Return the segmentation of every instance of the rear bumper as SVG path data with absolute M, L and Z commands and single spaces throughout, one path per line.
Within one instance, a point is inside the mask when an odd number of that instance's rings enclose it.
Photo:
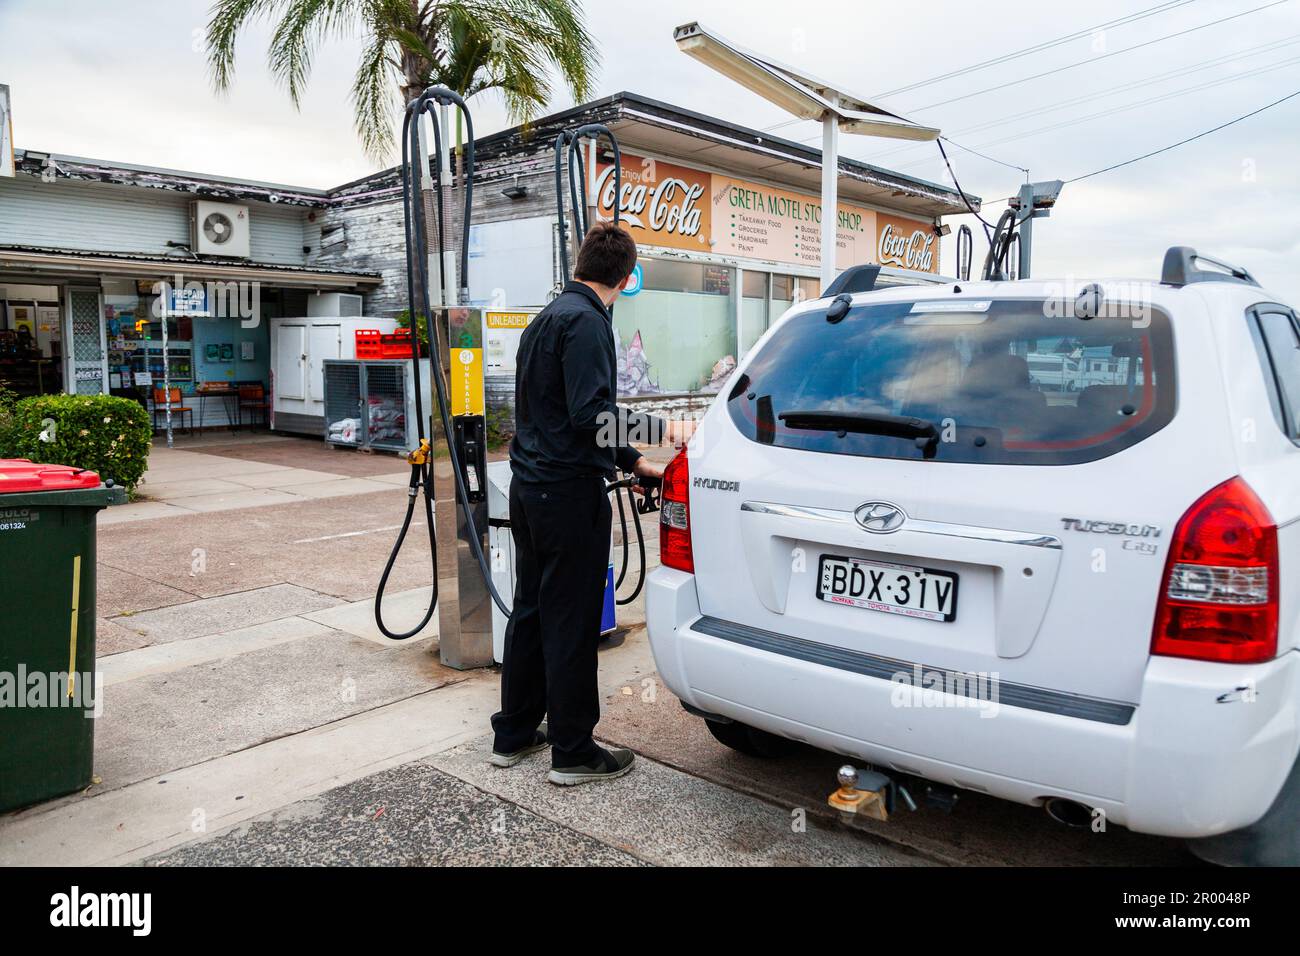
M 693 575 L 661 567 L 648 576 L 646 603 L 648 632 L 659 673 L 669 688 L 691 706 L 883 767 L 1026 804 L 1061 796 L 1104 811 L 1107 820 L 1140 832 L 1179 837 L 1201 837 L 1235 830 L 1257 821 L 1273 802 L 1294 764 L 1300 742 L 1300 654 L 1293 652 L 1261 665 L 1224 665 L 1170 658 L 1150 658 L 1136 707 L 1078 697 L 1079 706 L 1058 706 L 1065 695 L 1010 687 L 1004 701 L 993 683 L 981 699 L 915 687 L 862 664 L 866 655 L 807 654 L 810 643 L 745 628 L 729 629 L 701 615 Z

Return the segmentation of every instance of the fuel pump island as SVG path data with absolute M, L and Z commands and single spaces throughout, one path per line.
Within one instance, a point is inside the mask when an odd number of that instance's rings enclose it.
M 405 518 L 380 579 L 375 598 L 375 620 L 382 634 L 399 641 L 421 634 L 436 614 L 441 663 L 459 670 L 501 662 L 514 582 L 514 553 L 508 510 L 511 469 L 509 460 L 488 463 L 488 421 L 513 423 L 515 351 L 537 309 L 482 309 L 469 306 L 467 281 L 474 169 L 473 121 L 462 98 L 448 89 L 431 86 L 407 105 L 403 119 L 401 172 L 409 314 L 428 316 L 429 372 L 434 385 L 427 429 L 421 397 L 419 335 L 412 335 L 418 446 L 406 456 L 411 469 Z M 648 492 L 639 501 L 632 493 L 633 478 L 625 477 L 606 486 L 615 496 L 622 534 L 621 567 L 616 576 L 612 558 L 606 574 L 602 634 L 615 629 L 615 605 L 629 603 L 640 594 L 646 571 L 640 515 L 657 510 L 650 480 L 635 479 Z M 389 576 L 422 498 L 430 544 L 432 587 L 429 606 L 420 620 L 407 631 L 394 630 L 384 618 L 382 603 Z M 561 132 L 554 143 L 558 230 L 564 280 L 569 279 L 568 244 L 570 231 L 563 190 L 565 155 L 574 232 L 579 242 L 589 224 L 587 171 L 581 145 L 585 138 L 607 137 L 617 157 L 619 144 L 607 127 L 591 125 Z M 463 116 L 467 130 L 463 216 L 458 259 L 446 255 L 447 144 L 435 116 L 431 123 L 433 152 L 426 154 L 423 119 L 436 108 L 456 107 Z M 624 495 L 632 515 L 640 561 L 635 589 L 624 598 L 615 597 L 629 570 L 630 553 Z M 430 276 L 425 191 L 433 192 L 439 281 L 434 287 Z M 442 303 L 434 305 L 434 290 L 441 290 Z

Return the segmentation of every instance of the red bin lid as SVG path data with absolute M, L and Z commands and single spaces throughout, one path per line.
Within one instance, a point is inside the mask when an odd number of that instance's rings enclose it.
M 12 493 L 88 489 L 98 488 L 101 479 L 96 472 L 79 469 L 63 465 L 34 463 L 26 459 L 0 459 L 0 495 Z

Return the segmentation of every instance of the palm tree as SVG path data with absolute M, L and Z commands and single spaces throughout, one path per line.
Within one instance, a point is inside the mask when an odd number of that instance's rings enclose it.
M 268 52 L 269 67 L 297 107 L 308 80 L 315 48 L 330 37 L 364 36 L 365 45 L 351 91 L 356 131 L 367 154 L 380 162 L 389 158 L 394 148 L 393 122 L 400 105 L 431 85 L 444 85 L 467 99 L 486 90 L 499 90 L 512 121 L 526 123 L 535 118 L 551 97 L 550 71 L 554 69 L 576 101 L 590 97 L 598 57 L 577 0 L 215 0 L 207 30 L 208 62 L 216 91 L 226 91 L 233 81 L 236 35 L 249 20 L 279 18 Z M 462 137 L 458 119 L 457 146 Z

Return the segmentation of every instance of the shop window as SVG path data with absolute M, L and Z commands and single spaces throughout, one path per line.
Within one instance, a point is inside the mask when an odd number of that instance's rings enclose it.
M 163 387 L 165 373 L 169 384 L 189 393 L 194 382 L 192 344 L 194 320 L 188 316 L 168 317 L 167 322 L 167 369 L 164 370 L 162 321 L 155 313 L 153 296 L 106 294 L 104 298 L 104 320 L 107 341 L 110 391 L 119 394 L 146 394 L 149 387 L 135 376 L 148 372 L 153 387 Z
M 745 355 L 767 328 L 770 320 L 768 309 L 768 295 L 769 273 L 750 270 L 743 272 L 740 326 L 740 355 Z
M 795 304 L 796 277 L 790 275 L 772 274 L 771 310 L 772 321 L 776 321 Z
M 620 297 L 615 304 L 614 319 L 619 359 L 619 394 L 624 396 L 718 390 L 736 365 L 734 268 L 673 260 L 642 259 L 643 287 L 637 295 Z

